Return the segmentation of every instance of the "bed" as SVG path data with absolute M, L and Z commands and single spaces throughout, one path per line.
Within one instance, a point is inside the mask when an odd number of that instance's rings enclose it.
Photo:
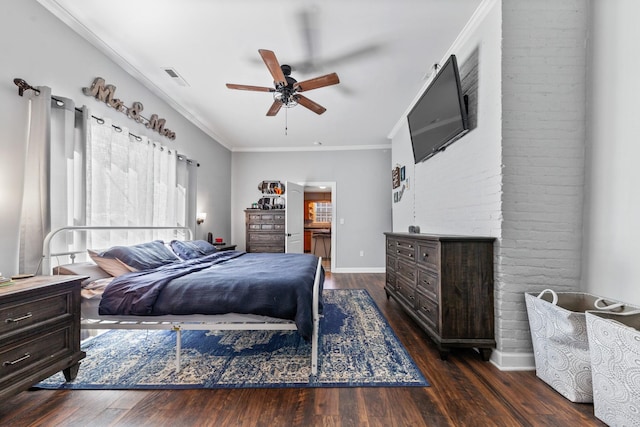
M 45 240 L 43 251 L 43 273 L 80 275 L 89 277 L 82 282 L 81 328 L 86 329 L 168 329 L 176 332 L 176 369 L 180 371 L 181 335 L 182 330 L 294 330 L 311 343 L 311 375 L 317 375 L 318 349 L 318 325 L 322 306 L 321 297 L 324 275 L 321 259 L 309 254 L 285 254 L 249 253 L 241 251 L 217 251 L 212 245 L 200 240 L 173 240 L 169 242 L 155 240 L 136 245 L 111 247 L 105 250 L 88 251 L 92 261 L 65 264 L 52 268 L 50 262 L 62 254 L 51 253 L 51 243 L 57 235 L 78 231 L 127 229 L 123 227 L 64 227 L 49 234 Z M 186 232 L 189 239 L 189 230 L 175 228 Z

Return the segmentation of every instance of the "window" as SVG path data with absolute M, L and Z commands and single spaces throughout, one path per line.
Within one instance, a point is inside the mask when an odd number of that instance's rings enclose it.
M 332 206 L 331 202 L 313 202 L 314 208 L 313 222 L 320 223 L 332 223 Z

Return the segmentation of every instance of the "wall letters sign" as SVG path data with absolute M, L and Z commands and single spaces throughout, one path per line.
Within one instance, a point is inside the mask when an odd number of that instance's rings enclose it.
M 96 77 L 90 87 L 84 87 L 82 90 L 85 95 L 94 97 L 110 106 L 118 111 L 122 112 L 137 122 L 145 124 L 146 127 L 157 132 L 171 140 L 175 140 L 176 133 L 165 127 L 166 119 L 159 118 L 157 114 L 152 114 L 149 119 L 142 116 L 143 104 L 140 102 L 133 102 L 131 107 L 124 106 L 123 101 L 114 97 L 116 86 L 109 84 L 105 86 L 105 80 L 100 77 Z

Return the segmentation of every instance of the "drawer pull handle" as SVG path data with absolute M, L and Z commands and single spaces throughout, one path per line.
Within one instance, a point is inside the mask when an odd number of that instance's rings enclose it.
M 428 258 L 428 254 L 427 253 L 423 253 L 423 258 Z
M 410 300 L 414 300 L 415 299 L 413 295 L 410 295 L 409 298 Z
M 32 356 L 28 353 L 25 353 L 24 356 L 21 357 L 13 361 L 7 361 L 3 362 L 3 367 L 10 366 L 14 365 L 23 361 L 31 357 Z
M 426 307 L 422 306 L 422 310 L 428 313 L 430 313 L 430 310 Z
M 33 316 L 31 312 L 28 312 L 28 313 L 20 317 L 13 319 L 15 318 L 9 318 L 5 319 L 5 323 L 17 323 L 17 322 L 31 318 Z

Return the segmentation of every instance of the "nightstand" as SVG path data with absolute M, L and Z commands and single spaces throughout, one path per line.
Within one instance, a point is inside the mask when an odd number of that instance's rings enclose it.
M 11 285 L 0 288 L 0 399 L 16 394 L 49 377 L 57 372 L 62 371 L 67 381 L 73 380 L 77 374 L 80 360 L 86 356 L 80 349 L 80 283 L 86 276 L 38 276 L 26 279 L 17 280 Z
M 214 245 L 218 251 L 236 250 L 237 245 L 225 244 L 227 243 L 215 244 L 214 242 Z

